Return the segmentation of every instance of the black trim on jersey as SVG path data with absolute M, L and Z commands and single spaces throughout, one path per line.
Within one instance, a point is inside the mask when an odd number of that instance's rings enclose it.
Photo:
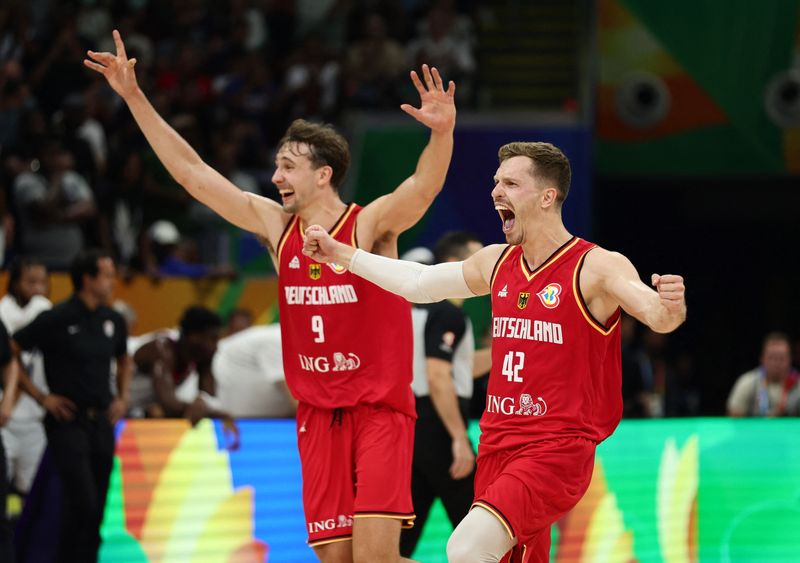
M 531 277 L 549 265 L 552 259 L 564 249 L 575 241 L 577 237 L 572 236 L 569 240 L 553 252 L 551 254 L 546 260 L 535 269 L 531 271 L 523 252 L 521 261 L 527 277 Z
M 354 248 L 359 249 L 360 247 L 359 243 L 358 242 L 357 230 L 358 224 L 358 217 L 356 216 L 353 227 L 352 239 L 354 244 Z
M 496 514 L 498 516 L 503 519 L 509 530 L 510 530 L 514 537 L 518 538 L 516 531 L 510 521 L 501 510 L 491 503 L 481 498 L 473 500 L 472 506 L 480 506 L 481 503 L 491 508 Z
M 577 267 L 577 274 L 575 277 L 575 291 L 580 301 L 588 319 L 592 321 L 596 326 L 598 328 L 605 332 L 609 330 L 622 314 L 619 307 L 611 314 L 605 325 L 595 318 L 588 306 L 582 293 L 580 286 L 580 278 L 586 255 L 596 247 L 591 247 L 579 259 Z
M 352 533 L 348 534 L 345 534 L 323 538 L 318 539 L 314 540 L 309 539 L 307 543 L 310 547 L 314 547 L 321 544 L 332 543 L 337 541 L 341 541 L 352 540 Z
M 490 293 L 493 285 L 498 269 L 500 265 L 515 246 L 513 245 L 507 245 L 506 249 L 503 250 L 497 260 L 493 268 L 492 273 L 490 277 Z
M 344 221 L 345 217 L 348 216 L 351 209 L 355 207 L 355 203 L 351 203 L 346 205 L 347 206 L 344 212 L 340 216 L 328 232 L 330 233 L 336 231 L 341 225 Z

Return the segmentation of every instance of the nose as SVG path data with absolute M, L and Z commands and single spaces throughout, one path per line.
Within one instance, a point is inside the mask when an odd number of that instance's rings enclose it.
M 493 188 L 491 192 L 491 195 L 493 199 L 497 198 L 498 197 L 502 194 L 502 190 L 500 182 L 493 187 Z
M 279 169 L 276 169 L 272 176 L 271 181 L 276 185 L 283 181 L 283 176 Z

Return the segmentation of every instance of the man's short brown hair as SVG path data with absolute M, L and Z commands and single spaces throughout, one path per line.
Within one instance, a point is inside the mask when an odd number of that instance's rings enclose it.
M 314 123 L 301 119 L 296 119 L 290 126 L 278 145 L 279 149 L 285 145 L 303 143 L 309 147 L 309 153 L 305 155 L 309 158 L 314 169 L 327 165 L 332 168 L 331 185 L 336 191 L 340 188 L 350 164 L 350 156 L 348 143 L 331 125 Z
M 561 150 L 552 144 L 543 142 L 513 142 L 500 147 L 498 154 L 500 163 L 515 156 L 525 156 L 533 160 L 530 172 L 531 176 L 539 180 L 553 183 L 558 192 L 557 203 L 560 207 L 567 197 L 571 181 L 571 169 L 569 161 Z

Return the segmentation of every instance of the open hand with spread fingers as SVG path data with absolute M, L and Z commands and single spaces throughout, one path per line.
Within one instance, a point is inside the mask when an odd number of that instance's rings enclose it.
M 666 275 L 653 274 L 650 281 L 657 291 L 661 302 L 666 309 L 673 313 L 679 313 L 685 309 L 685 291 L 684 280 L 682 276 L 665 274 Z
M 128 59 L 119 31 L 113 30 L 113 37 L 116 47 L 116 55 L 106 52 L 99 52 L 87 51 L 88 59 L 84 59 L 84 65 L 89 68 L 103 75 L 111 86 L 123 99 L 137 91 L 138 87 L 134 69 L 136 58 Z
M 435 67 L 431 68 L 423 63 L 422 70 L 424 85 L 416 71 L 410 73 L 411 79 L 420 96 L 420 108 L 416 108 L 408 104 L 402 104 L 401 109 L 435 132 L 445 133 L 453 130 L 455 125 L 456 111 L 454 99 L 455 89 L 455 83 L 450 80 L 446 91 L 440 73 Z

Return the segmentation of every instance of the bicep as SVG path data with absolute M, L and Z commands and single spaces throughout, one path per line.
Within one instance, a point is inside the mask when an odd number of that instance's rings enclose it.
M 245 230 L 268 237 L 271 241 L 276 231 L 279 235 L 290 216 L 283 211 L 280 205 L 265 197 L 241 190 L 216 170 L 204 163 L 200 172 L 196 175 L 194 183 L 190 190 L 197 199 L 208 206 L 231 223 Z
M 382 196 L 365 206 L 359 217 L 363 221 L 370 221 L 374 226 L 374 238 L 379 238 L 387 234 L 398 235 L 415 225 L 424 215 L 430 206 L 433 200 L 414 188 L 414 178 L 408 178 L 391 193 Z
M 507 245 L 495 244 L 483 248 L 468 258 L 463 263 L 463 274 L 466 284 L 476 296 L 485 295 L 490 292 L 491 278 L 496 264 L 503 252 L 507 247 Z
M 582 274 L 581 281 L 581 289 L 588 301 L 592 301 L 596 293 L 590 288 L 596 281 L 602 289 L 601 300 L 608 310 L 597 317 L 606 317 L 618 306 L 633 317 L 649 326 L 649 319 L 648 315 L 659 302 L 657 293 L 642 282 L 636 269 L 630 261 L 621 254 L 600 249 L 596 249 L 587 255 L 585 264 L 590 289 L 586 290 L 583 286 L 585 279 Z

